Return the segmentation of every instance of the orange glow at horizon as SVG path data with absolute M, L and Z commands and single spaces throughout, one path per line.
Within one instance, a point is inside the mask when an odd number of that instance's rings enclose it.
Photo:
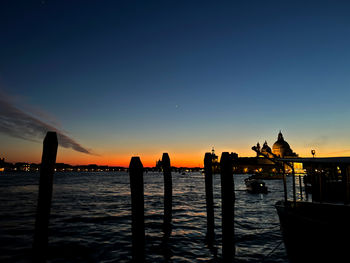
M 56 163 L 64 163 L 72 165 L 85 165 L 92 164 L 114 166 L 128 167 L 132 156 L 139 156 L 142 162 L 144 167 L 154 167 L 157 161 L 162 158 L 163 152 L 168 152 L 171 160 L 171 165 L 177 167 L 203 167 L 203 161 L 205 153 L 211 151 L 211 147 L 206 146 L 201 148 L 194 145 L 190 147 L 182 147 L 170 145 L 162 149 L 153 146 L 147 147 L 145 144 L 139 151 L 135 151 L 136 147 L 129 149 L 120 147 L 118 154 L 112 149 L 106 149 L 102 148 L 96 149 L 99 155 L 92 155 L 79 153 L 70 149 L 59 147 Z M 21 146 L 10 148 L 6 153 L 5 158 L 7 162 L 15 163 L 17 162 L 40 163 L 42 151 L 42 145 L 35 143 L 21 141 Z M 350 150 L 346 150 L 345 146 L 341 145 L 335 145 L 331 148 L 319 148 L 315 147 L 316 153 L 316 157 L 325 157 L 346 156 L 350 156 Z M 222 152 L 234 152 L 238 153 L 239 157 L 254 157 L 255 153 L 250 148 L 248 144 L 246 147 L 239 148 L 233 147 L 219 147 L 215 148 L 216 154 L 220 158 Z M 291 144 L 292 149 L 301 157 L 312 157 L 310 147 L 293 147 L 293 143 Z M 19 148 L 24 150 L 18 151 Z
M 139 156 L 144 167 L 153 167 L 157 164 L 155 163 L 162 158 L 162 152 L 159 152 L 159 154 L 150 154 L 128 155 L 112 155 L 100 157 L 92 156 L 82 156 L 68 159 L 62 158 L 58 156 L 57 162 L 62 162 L 67 163 L 73 165 L 83 165 L 92 164 L 113 166 L 117 166 L 128 167 L 132 156 Z M 204 163 L 203 162 L 205 153 L 211 151 L 207 151 L 188 153 L 174 153 L 168 152 L 171 160 L 171 165 L 177 167 L 203 167 Z M 316 151 L 316 157 L 327 157 L 346 156 L 350 155 L 350 151 L 346 151 L 337 151 L 329 153 L 324 151 Z M 238 152 L 239 157 L 254 157 L 256 156 L 255 152 L 251 152 L 242 150 L 241 152 Z M 311 157 L 311 153 L 307 150 L 300 150 L 299 157 Z M 218 155 L 219 161 L 221 156 L 222 151 L 216 151 L 216 155 Z M 229 149 L 225 151 L 232 152 Z M 348 155 L 345 153 L 349 153 Z
M 131 159 L 134 156 L 139 156 L 144 167 L 152 167 L 156 166 L 156 162 L 162 158 L 162 153 L 158 154 L 136 155 L 122 155 L 98 156 L 71 156 L 67 158 L 67 156 L 57 156 L 57 163 L 65 163 L 73 165 L 85 165 L 92 164 L 113 166 L 117 166 L 128 167 Z M 169 153 L 171 161 L 171 165 L 177 167 L 203 167 L 203 159 L 205 153 L 201 154 L 173 154 Z

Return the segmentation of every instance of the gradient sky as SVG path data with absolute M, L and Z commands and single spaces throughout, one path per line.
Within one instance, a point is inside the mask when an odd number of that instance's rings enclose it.
M 310 150 L 315 148 L 317 156 L 350 156 L 350 1 L 193 1 L 189 0 L 163 1 L 86 1 L 54 0 L 50 1 L 6 0 L 0 2 L 0 95 L 15 107 L 62 131 L 92 154 L 88 154 L 60 146 L 57 161 L 73 164 L 86 164 L 91 163 L 127 166 L 132 155 L 139 155 L 144 165 L 153 166 L 163 152 L 169 152 L 173 165 L 202 166 L 204 154 L 214 146 L 219 156 L 222 151 L 236 152 L 241 156 L 253 156 L 252 145 L 266 141 L 272 146 L 280 129 L 295 152 L 302 156 L 311 156 Z M 3 131 L 0 135 L 0 155 L 12 162 L 23 161 L 40 162 L 43 137 L 32 141 L 17 138 Z

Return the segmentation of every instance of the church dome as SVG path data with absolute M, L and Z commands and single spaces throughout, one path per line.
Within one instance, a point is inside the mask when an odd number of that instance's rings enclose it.
M 268 145 L 266 141 L 265 141 L 261 150 L 261 152 L 267 153 L 271 153 L 272 152 L 270 147 Z
M 288 156 L 293 154 L 293 152 L 291 149 L 289 144 L 285 141 L 281 132 L 279 132 L 277 141 L 273 144 L 272 150 L 273 154 L 274 154 L 281 157 Z

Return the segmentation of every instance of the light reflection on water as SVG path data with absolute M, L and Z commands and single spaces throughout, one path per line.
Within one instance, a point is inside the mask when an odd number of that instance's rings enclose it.
M 51 257 L 49 262 L 130 262 L 131 237 L 130 194 L 128 174 L 120 172 L 107 173 L 56 173 L 50 224 L 50 239 Z M 173 173 L 173 229 L 171 239 L 165 244 L 162 237 L 163 203 L 163 176 L 158 173 L 144 173 L 146 244 L 147 262 L 219 262 L 221 255 L 221 220 L 220 175 L 214 175 L 214 195 L 217 255 L 205 245 L 206 223 L 205 192 L 203 175 L 199 173 L 191 173 L 184 175 Z M 273 204 L 283 198 L 282 181 L 265 181 L 270 192 L 266 195 L 255 195 L 245 192 L 244 178 L 248 175 L 235 175 L 236 195 L 235 213 L 236 253 L 237 262 L 276 262 L 287 262 L 283 244 L 268 258 L 263 258 L 268 254 L 281 242 L 278 217 Z M 38 174 L 24 173 L 3 175 L 0 178 L 0 262 L 29 262 L 29 255 L 31 246 L 37 197 Z M 292 178 L 287 179 L 290 187 Z

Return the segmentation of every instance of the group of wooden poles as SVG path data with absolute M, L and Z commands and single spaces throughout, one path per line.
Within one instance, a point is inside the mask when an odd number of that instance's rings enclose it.
M 53 184 L 54 167 L 55 165 L 58 145 L 57 140 L 57 134 L 54 132 L 48 132 L 44 140 L 40 176 L 38 202 L 36 217 L 33 247 L 35 262 L 45 262 L 47 257 L 48 241 L 48 229 L 51 205 Z M 220 160 L 221 180 L 222 222 L 222 258 L 224 262 L 232 262 L 235 256 L 234 233 L 234 207 L 235 199 L 233 173 L 233 155 L 227 152 L 223 152 Z M 129 170 L 131 194 L 132 236 L 132 254 L 133 262 L 143 262 L 145 257 L 145 234 L 144 211 L 144 195 L 143 166 L 139 157 L 132 157 L 130 163 Z M 206 153 L 204 160 L 206 200 L 207 218 L 207 232 L 206 239 L 209 247 L 213 246 L 215 239 L 213 188 L 212 157 L 212 153 Z M 170 160 L 168 153 L 163 153 L 162 160 L 162 166 L 164 178 L 164 207 L 163 228 L 164 238 L 168 238 L 171 236 L 172 224 L 172 180 Z

